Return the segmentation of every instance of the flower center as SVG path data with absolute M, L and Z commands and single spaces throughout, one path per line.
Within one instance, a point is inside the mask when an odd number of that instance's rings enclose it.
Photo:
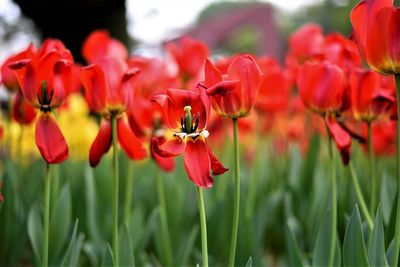
M 50 106 L 53 96 L 54 91 L 51 91 L 49 96 L 48 92 L 47 83 L 46 81 L 42 81 L 41 86 L 41 91 L 38 95 L 38 101 L 40 105 L 40 111 L 45 112 L 50 112 L 51 110 L 51 106 Z
M 175 132 L 174 135 L 179 137 L 180 139 L 184 139 L 187 137 L 191 137 L 189 138 L 195 139 L 200 135 L 206 138 L 208 137 L 209 133 L 208 131 L 204 129 L 200 131 L 197 131 L 198 129 L 199 124 L 200 120 L 200 116 L 199 112 L 197 115 L 192 116 L 191 111 L 191 106 L 186 106 L 184 107 L 185 115 L 181 117 L 181 132 Z
M 192 116 L 191 111 L 191 106 L 186 106 L 185 105 L 184 110 L 186 114 L 185 115 L 181 117 L 181 129 L 183 133 L 191 134 L 192 133 L 196 132 L 197 129 L 199 124 L 200 118 L 200 114 L 198 114 L 194 116 Z

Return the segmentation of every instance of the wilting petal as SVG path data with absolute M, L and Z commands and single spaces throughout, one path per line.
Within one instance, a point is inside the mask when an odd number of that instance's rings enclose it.
M 152 158 L 153 158 L 161 169 L 167 172 L 173 171 L 175 167 L 175 158 L 173 157 L 162 157 L 157 154 L 156 151 L 159 146 L 159 144 L 165 142 L 164 138 L 160 137 L 155 137 L 151 139 L 150 149 Z
M 210 161 L 212 170 L 214 175 L 220 175 L 224 173 L 230 169 L 224 167 L 222 164 L 217 158 L 213 152 L 208 142 L 206 142 L 206 145 Z
M 200 137 L 194 141 L 190 138 L 186 143 L 186 148 L 184 154 L 184 165 L 189 177 L 197 187 L 208 188 L 212 187 L 213 183 L 213 179 L 210 173 L 211 165 L 208 151 L 206 141 Z
M 181 154 L 185 151 L 186 142 L 181 139 L 177 137 L 174 137 L 174 138 L 165 142 L 161 144 L 155 143 L 158 146 L 154 146 L 154 152 L 162 157 L 171 157 L 178 156 Z
M 103 119 L 98 133 L 95 139 L 90 148 L 89 161 L 91 167 L 96 167 L 105 153 L 110 149 L 112 142 L 112 133 L 111 124 L 109 120 L 107 120 Z
M 38 148 L 42 156 L 46 162 L 50 164 L 55 163 L 60 163 L 64 161 L 68 158 L 68 147 L 64 137 L 54 118 L 52 114 L 48 113 L 41 113 L 37 121 L 36 125 L 35 136 L 35 140 Z
M 350 157 L 350 152 L 352 140 L 351 137 L 348 132 L 347 132 L 339 125 L 334 117 L 330 116 L 326 118 L 326 121 L 331 135 L 335 139 L 336 145 L 340 153 L 342 158 L 343 164 L 347 165 L 349 163 Z
M 129 127 L 128 123 L 123 119 L 125 118 L 119 118 L 117 122 L 117 132 L 119 144 L 120 144 L 122 148 L 129 157 L 133 160 L 139 160 L 144 159 L 147 155 L 147 153 L 143 146 L 142 142 L 137 138 Z

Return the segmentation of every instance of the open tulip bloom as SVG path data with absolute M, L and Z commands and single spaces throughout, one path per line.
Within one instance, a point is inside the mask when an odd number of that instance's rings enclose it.
M 161 94 L 153 97 L 153 101 L 159 104 L 163 111 L 166 118 L 170 133 L 165 135 L 167 139 L 164 143 L 156 142 L 155 152 L 162 157 L 174 157 L 183 154 L 184 158 L 184 165 L 189 177 L 196 186 L 203 188 L 210 188 L 213 184 L 213 179 L 211 175 L 211 170 L 214 175 L 220 175 L 227 171 L 227 170 L 216 157 L 212 151 L 207 139 L 209 133 L 206 129 L 209 111 L 208 97 L 200 91 L 204 89 L 200 88 L 198 93 L 193 91 L 173 89 L 168 89 L 166 94 Z
M 146 152 L 141 142 L 132 131 L 124 117 L 125 109 L 126 111 L 133 89 L 134 84 L 133 77 L 138 74 L 138 69 L 129 69 L 124 61 L 114 58 L 104 58 L 97 63 L 81 69 L 81 80 L 86 92 L 86 99 L 91 109 L 96 112 L 102 115 L 102 119 L 100 129 L 90 149 L 89 162 L 92 167 L 97 166 L 104 154 L 110 149 L 112 142 L 112 134 L 111 119 L 113 116 L 117 118 L 117 133 L 119 143 L 125 152 L 131 159 L 136 160 L 142 159 L 146 157 Z
M 20 87 L 25 98 L 32 106 L 40 110 L 39 116 L 36 125 L 35 137 L 36 143 L 42 156 L 47 163 L 60 163 L 64 161 L 68 158 L 68 147 L 64 137 L 54 118 L 52 111 L 63 103 L 67 93 L 70 82 L 73 59 L 69 51 L 65 49 L 55 48 L 46 49 L 53 41 L 45 42 L 39 54 L 32 52 L 28 58 L 19 60 L 9 64 L 9 67 L 14 70 Z M 32 49 L 31 46 L 27 49 Z
M 166 136 L 166 141 L 161 143 L 153 136 L 154 152 L 163 157 L 174 157 L 183 154 L 185 169 L 191 181 L 195 184 L 197 188 L 201 226 L 203 265 L 208 267 L 207 235 L 204 202 L 202 188 L 210 188 L 214 181 L 211 175 L 211 170 L 214 175 L 219 175 L 224 173 L 228 170 L 221 164 L 212 151 L 207 140 L 209 133 L 206 129 L 209 112 L 209 100 L 202 87 L 198 87 L 196 91 L 172 89 L 168 89 L 165 94 L 156 95 L 152 100 L 160 105 L 166 119 L 170 132 Z

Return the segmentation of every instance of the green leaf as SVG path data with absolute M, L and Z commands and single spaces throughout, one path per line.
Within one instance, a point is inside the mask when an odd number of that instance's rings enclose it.
M 313 254 L 313 266 L 329 266 L 329 259 L 331 239 L 332 217 L 331 215 L 332 213 L 330 209 L 327 209 L 321 222 L 318 232 L 317 238 L 314 249 Z M 338 244 L 336 244 L 335 253 L 335 257 L 334 261 L 336 266 L 340 264 L 340 249 L 338 249 Z
M 346 229 L 345 233 L 343 251 L 343 262 L 344 266 L 369 266 L 368 259 L 366 253 L 362 227 L 360 214 L 357 204 L 354 209 L 349 222 Z
M 50 226 L 50 230 L 49 251 L 50 263 L 55 263 L 59 255 L 66 243 L 68 239 L 68 233 L 70 229 L 71 224 L 72 212 L 72 205 L 71 194 L 69 185 L 65 185 L 62 189 L 61 192 L 54 205 L 52 205 L 51 211 Z
M 119 238 L 119 262 L 121 266 L 133 266 L 135 265 L 134 260 L 134 256 L 132 246 L 131 238 L 129 230 L 125 224 L 123 224 L 121 229 L 120 227 Z
M 181 257 L 177 257 L 182 260 L 181 261 L 180 263 L 183 267 L 184 266 L 188 265 L 188 261 L 191 254 L 192 254 L 195 242 L 196 241 L 199 230 L 199 227 L 196 223 L 192 228 L 191 232 L 190 233 L 185 242 L 182 243 L 181 246 L 179 250 L 181 252 L 182 250 L 182 253 L 177 254 L 180 255 L 184 255 Z
M 77 266 L 77 261 L 78 255 L 76 255 L 77 241 L 77 234 L 78 224 L 78 220 L 77 218 L 74 227 L 74 229 L 72 235 L 69 245 L 65 253 L 61 266 Z
M 34 253 L 38 267 L 42 262 L 41 256 L 43 245 L 43 227 L 42 223 L 38 205 L 33 205 L 30 210 L 29 212 L 28 219 L 28 234 Z
M 287 244 L 287 248 L 289 260 L 290 265 L 293 266 L 304 266 L 304 265 L 299 249 L 297 245 L 296 239 L 291 229 L 289 224 L 287 224 L 285 228 L 286 240 Z
M 245 266 L 246 267 L 252 267 L 252 257 L 249 257 L 249 258 Z
M 105 252 L 103 256 L 103 258 L 101 266 L 103 267 L 107 267 L 114 266 L 114 262 L 112 248 L 111 250 L 110 244 L 107 244 Z
M 86 211 L 87 216 L 86 222 L 89 236 L 97 243 L 101 243 L 102 238 L 100 232 L 98 223 L 99 221 L 96 215 L 97 207 L 96 203 L 97 197 L 94 183 L 94 179 L 93 170 L 91 167 L 87 166 L 85 170 L 85 176 L 84 174 L 85 181 L 86 191 L 85 189 Z
M 369 262 L 371 266 L 388 266 L 388 264 L 385 253 L 384 229 L 383 226 L 381 208 L 379 204 L 377 211 L 374 223 L 374 225 L 371 237 L 369 243 L 368 252 L 368 256 Z
M 387 173 L 384 173 L 382 179 L 380 189 L 381 187 L 380 194 L 380 200 L 382 204 L 381 207 L 382 217 L 385 224 L 388 224 L 391 218 L 391 213 L 393 209 L 393 206 L 395 203 L 397 188 L 397 184 L 394 178 L 389 176 L 388 177 Z

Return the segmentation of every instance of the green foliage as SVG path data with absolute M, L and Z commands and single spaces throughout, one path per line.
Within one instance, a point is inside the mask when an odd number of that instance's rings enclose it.
M 350 218 L 350 220 L 347 226 L 344 239 L 343 252 L 343 262 L 344 266 L 354 266 L 352 267 L 361 266 L 369 266 L 365 245 L 362 226 L 361 219 L 359 211 L 358 206 L 356 205 Z

